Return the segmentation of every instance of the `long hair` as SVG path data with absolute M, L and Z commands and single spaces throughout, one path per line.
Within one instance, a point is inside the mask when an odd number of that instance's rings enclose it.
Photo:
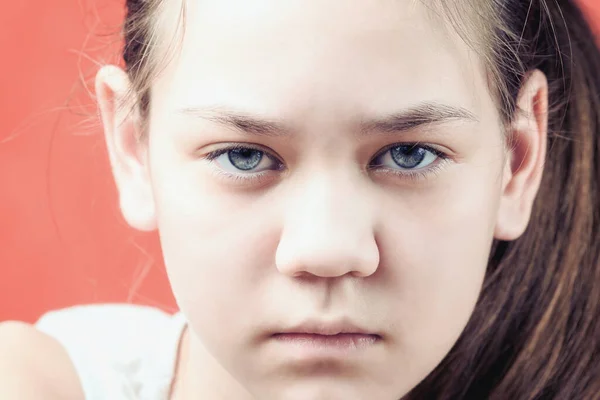
M 432 373 L 406 396 L 406 400 L 421 399 L 519 399 L 600 399 L 600 109 L 600 52 L 590 27 L 576 4 L 568 0 L 508 0 L 496 5 L 502 29 L 496 29 L 496 53 L 500 84 L 506 91 L 501 101 L 503 111 L 509 119 L 516 111 L 516 97 L 526 72 L 537 69 L 546 74 L 549 84 L 548 146 L 542 182 L 528 229 L 518 240 L 511 242 L 494 242 L 482 292 L 473 315 L 463 333 L 451 351 Z

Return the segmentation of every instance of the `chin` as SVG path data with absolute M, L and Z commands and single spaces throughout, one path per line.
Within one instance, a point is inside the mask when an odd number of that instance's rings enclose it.
M 366 384 L 361 385 L 359 382 L 336 382 L 336 378 L 323 378 L 310 382 L 289 383 L 279 387 L 264 396 L 257 397 L 272 400 L 373 400 L 399 400 L 404 394 L 404 393 L 387 389 L 388 390 L 378 389 Z

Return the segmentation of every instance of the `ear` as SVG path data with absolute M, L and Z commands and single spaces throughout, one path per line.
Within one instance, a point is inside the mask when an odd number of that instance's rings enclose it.
M 508 137 L 506 162 L 503 174 L 502 194 L 495 231 L 495 238 L 501 240 L 514 240 L 523 234 L 529 222 L 534 201 L 540 186 L 546 154 L 548 118 L 548 84 L 545 76 L 540 70 L 535 70 L 527 75 L 519 93 L 517 101 L 517 109 L 509 128 Z
M 136 105 L 132 100 L 132 88 L 128 75 L 120 68 L 113 66 L 104 66 L 97 74 L 95 84 L 96 95 L 103 124 L 108 153 L 113 173 L 119 194 L 120 206 L 123 216 L 130 226 L 138 230 L 149 231 L 156 229 L 156 222 L 155 209 L 148 166 L 147 147 L 142 138 L 142 125 Z

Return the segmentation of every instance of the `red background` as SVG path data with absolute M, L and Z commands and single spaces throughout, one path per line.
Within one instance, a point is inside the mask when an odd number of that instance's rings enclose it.
M 124 0 L 22 0 L 3 2 L 0 18 L 0 320 L 15 319 L 34 321 L 45 311 L 80 303 L 111 302 L 131 302 L 157 306 L 170 311 L 175 310 L 175 304 L 169 290 L 156 235 L 138 233 L 128 228 L 118 212 L 116 191 L 110 173 L 98 118 L 91 93 L 93 76 L 98 64 L 118 60 L 119 36 Z M 592 20 L 600 22 L 600 0 L 581 0 Z

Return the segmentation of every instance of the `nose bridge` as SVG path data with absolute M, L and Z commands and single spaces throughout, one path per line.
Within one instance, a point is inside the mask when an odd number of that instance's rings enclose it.
M 375 239 L 375 212 L 372 202 L 369 198 L 369 191 L 361 187 L 358 177 L 341 176 L 331 172 L 322 173 L 303 180 L 290 194 L 293 200 L 289 202 L 285 212 L 282 232 L 276 255 L 276 264 L 282 273 L 294 276 L 306 273 L 323 277 L 335 277 L 351 273 L 358 276 L 368 276 L 375 272 L 379 262 L 379 255 Z

